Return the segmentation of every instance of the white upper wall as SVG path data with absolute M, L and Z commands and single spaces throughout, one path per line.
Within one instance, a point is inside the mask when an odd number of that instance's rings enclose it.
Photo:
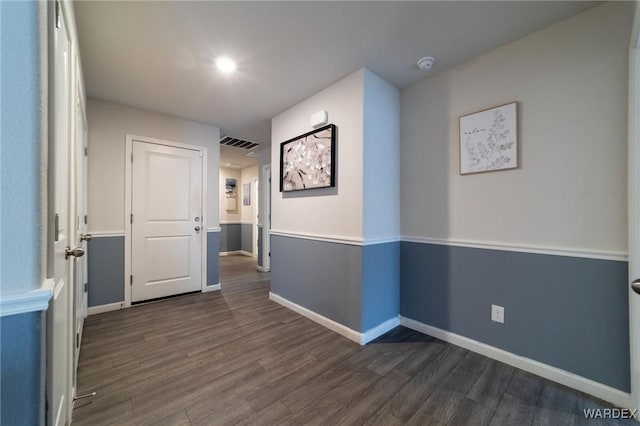
M 272 179 L 272 230 L 329 237 L 333 236 L 362 239 L 363 225 L 362 217 L 363 199 L 362 177 L 363 177 L 362 155 L 363 143 L 363 102 L 364 70 L 358 70 L 272 119 L 272 145 L 271 149 Z M 310 131 L 310 116 L 321 110 L 327 110 L 330 123 L 337 125 L 336 175 L 336 188 L 285 193 L 279 192 L 279 179 L 280 143 Z
M 217 227 L 219 221 L 218 194 L 219 144 L 220 132 L 218 128 L 165 115 L 93 99 L 88 99 L 87 110 L 89 134 L 88 179 L 88 202 L 89 230 L 94 233 L 107 232 L 124 232 L 124 223 L 125 163 L 125 134 L 132 134 L 167 140 L 180 143 L 196 145 L 207 147 L 208 162 L 207 167 L 208 185 L 207 228 Z
M 630 3 L 608 2 L 405 89 L 401 93 L 401 218 L 403 235 L 432 238 L 530 245 L 600 251 L 627 252 L 627 85 L 628 53 L 632 8 Z M 458 116 L 504 103 L 518 100 L 520 167 L 516 170 L 459 176 Z
M 263 176 L 263 167 L 271 164 L 271 147 L 258 151 L 258 161 L 260 186 L 258 208 L 259 206 L 259 213 L 258 222 L 260 226 L 264 226 L 266 214 L 265 207 L 266 199 L 265 188 L 271 190 L 270 186 L 268 187 L 268 182 L 265 182 Z
M 364 70 L 364 145 L 363 160 L 364 166 L 363 193 L 363 235 L 365 240 L 385 238 L 397 238 L 400 234 L 400 199 L 399 118 L 400 111 L 399 90 L 369 70 Z
M 254 180 L 258 179 L 258 165 L 256 165 L 242 169 L 240 181 L 241 183 L 239 190 L 239 202 L 241 213 L 241 223 L 253 223 L 254 212 L 257 202 L 255 194 Z M 244 193 L 245 184 L 250 184 L 250 206 L 245 206 L 244 203 L 245 191 Z

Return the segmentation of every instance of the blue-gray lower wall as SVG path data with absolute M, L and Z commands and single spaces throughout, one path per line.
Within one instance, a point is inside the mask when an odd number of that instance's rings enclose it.
M 87 252 L 88 260 L 88 281 L 89 285 L 88 300 L 88 307 L 124 302 L 124 236 L 95 236 L 89 243 Z M 216 231 L 207 232 L 207 285 L 214 285 L 219 283 L 219 257 L 220 233 Z
M 261 267 L 263 266 L 263 226 L 258 226 L 257 247 L 257 265 Z
M 247 224 L 243 223 L 241 226 L 241 250 L 248 253 L 253 253 L 253 224 Z
M 102 237 L 94 237 L 89 241 L 87 253 L 88 259 L 88 307 L 124 302 L 124 236 L 104 236 Z
M 354 330 L 363 332 L 398 315 L 399 256 L 400 248 L 399 243 L 391 243 L 361 247 L 352 245 L 281 236 L 271 236 L 271 291 L 284 298 Z
M 399 313 L 400 260 L 400 241 L 387 243 L 370 245 L 362 247 L 362 321 L 361 330 L 366 331 L 392 318 L 396 318 Z
M 231 223 L 227 224 L 221 224 L 220 227 L 221 227 L 219 249 L 220 252 L 225 252 L 238 251 L 242 249 L 242 240 L 241 236 L 242 234 L 241 227 L 241 223 Z
M 214 231 L 209 231 L 207 234 L 207 280 L 206 282 L 208 286 L 219 284 L 219 256 L 220 236 L 220 232 Z
M 625 262 L 470 248 L 407 242 L 401 244 L 401 265 L 400 310 L 401 315 L 576 374 L 627 392 L 630 390 L 630 375 L 627 278 L 629 265 Z M 505 307 L 505 324 L 490 321 L 491 303 Z
M 0 318 L 0 390 L 0 425 L 39 425 L 42 419 L 44 391 L 41 379 L 42 372 L 40 355 L 43 351 L 42 312 L 31 312 L 27 313 L 7 316 Z

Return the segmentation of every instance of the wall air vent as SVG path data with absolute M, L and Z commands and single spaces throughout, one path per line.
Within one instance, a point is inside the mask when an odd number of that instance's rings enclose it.
M 259 144 L 255 142 L 245 140 L 231 137 L 232 136 L 225 136 L 220 140 L 220 144 L 223 145 L 250 150 L 258 146 Z

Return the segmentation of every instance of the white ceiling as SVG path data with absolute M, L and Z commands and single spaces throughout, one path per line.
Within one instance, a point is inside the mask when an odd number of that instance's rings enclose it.
M 76 1 L 75 10 L 85 79 L 89 96 L 219 126 L 224 134 L 270 144 L 270 118 L 361 67 L 367 67 L 396 86 L 402 88 L 443 70 L 591 7 L 598 3 L 577 1 L 417 2 L 269 2 L 148 2 Z M 223 54 L 236 58 L 239 70 L 232 76 L 220 75 L 213 65 L 213 58 Z M 428 75 L 416 68 L 415 61 L 424 55 L 436 56 L 436 64 Z
M 253 150 L 248 150 L 240 148 L 223 145 L 220 145 L 220 166 L 229 168 L 242 169 L 254 165 L 258 163 L 258 158 L 255 156 L 247 156 L 248 152 L 253 152 L 262 149 L 262 146 L 255 147 Z

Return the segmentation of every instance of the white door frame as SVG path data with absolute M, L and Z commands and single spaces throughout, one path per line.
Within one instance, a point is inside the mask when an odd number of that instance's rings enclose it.
M 264 271 L 266 272 L 270 271 L 270 240 L 271 218 L 270 210 L 271 210 L 271 165 L 263 165 L 262 177 L 264 192 L 264 201 L 263 210 L 264 214 L 262 235 L 263 239 L 263 254 L 262 265 Z
M 125 299 L 124 304 L 125 307 L 131 307 L 132 291 L 130 283 L 132 250 L 131 246 L 132 236 L 132 229 L 130 221 L 130 217 L 132 209 L 132 170 L 133 164 L 131 160 L 134 141 L 185 149 L 197 151 L 201 152 L 202 170 L 202 216 L 201 229 L 205 231 L 200 233 L 201 243 L 201 291 L 206 292 L 207 262 L 207 186 L 207 147 L 187 144 L 132 134 L 126 134 L 125 177 L 125 208 L 124 213 L 125 235 L 125 264 L 123 282 Z
M 257 258 L 258 254 L 258 242 L 259 212 L 260 205 L 259 198 L 259 184 L 260 180 L 257 177 L 252 180 L 252 187 L 250 196 L 253 201 L 252 218 L 252 250 L 253 256 Z
M 630 46 L 629 57 L 629 95 L 628 136 L 629 140 L 628 167 L 628 228 L 629 236 L 628 240 L 629 248 L 629 283 L 640 277 L 640 116 L 640 55 L 640 5 L 636 2 L 634 25 Z M 629 287 L 629 312 L 631 396 L 630 407 L 640 409 L 640 296 Z

